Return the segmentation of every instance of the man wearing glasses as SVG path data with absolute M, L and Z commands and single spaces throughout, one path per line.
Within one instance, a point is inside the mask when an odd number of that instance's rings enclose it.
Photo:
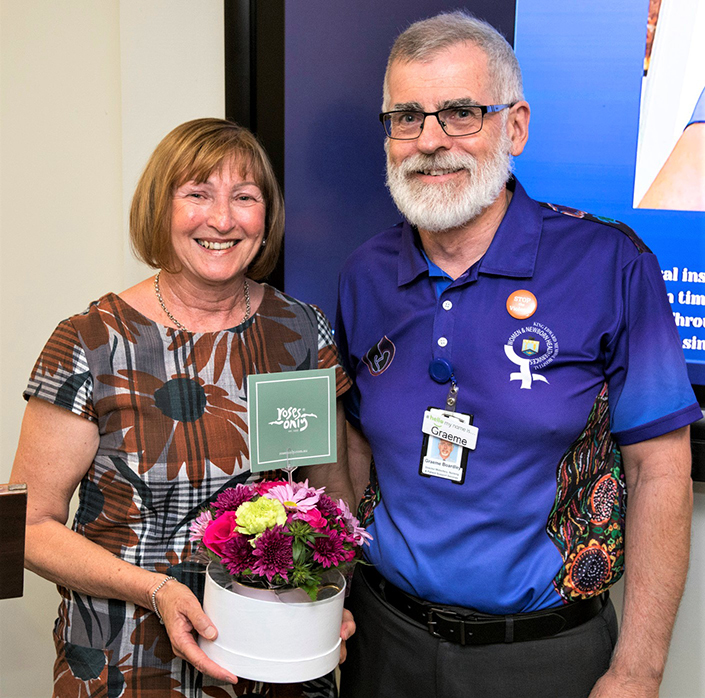
M 405 221 L 371 239 L 352 255 L 341 272 L 337 340 L 357 389 L 348 406 L 350 463 L 359 485 L 373 467 L 362 506 L 373 537 L 367 566 L 358 567 L 349 601 L 359 627 L 342 668 L 343 698 L 516 698 L 656 698 L 686 573 L 692 498 L 688 425 L 702 416 L 690 386 L 657 261 L 637 236 L 622 223 L 532 200 L 512 175 L 512 157 L 520 155 L 528 139 L 529 106 L 523 98 L 521 73 L 512 49 L 492 27 L 458 11 L 416 23 L 398 37 L 388 61 L 381 120 L 386 132 L 387 186 Z M 623 574 L 627 568 L 621 638 L 607 589 Z M 463 453 L 452 463 L 434 456 L 429 438 L 452 441 Z

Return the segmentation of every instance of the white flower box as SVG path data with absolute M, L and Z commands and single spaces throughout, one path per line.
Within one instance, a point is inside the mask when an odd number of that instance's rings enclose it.
M 312 601 L 303 589 L 274 590 L 252 588 L 234 581 L 219 563 L 211 562 L 207 568 L 203 609 L 218 629 L 218 637 L 212 642 L 199 637 L 199 645 L 211 659 L 239 677 L 274 683 L 292 683 L 318 678 L 332 671 L 339 662 L 341 625 L 345 592 L 345 580 L 339 571 L 331 570 L 317 601 Z

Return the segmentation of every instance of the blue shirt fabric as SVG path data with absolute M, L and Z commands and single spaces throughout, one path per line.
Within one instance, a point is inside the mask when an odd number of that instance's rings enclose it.
M 349 400 L 348 419 L 364 433 L 372 448 L 378 482 L 370 531 L 374 538 L 367 556 L 385 577 L 404 590 L 431 601 L 501 614 L 534 611 L 600 593 L 620 578 L 623 568 L 623 532 L 626 497 L 619 446 L 654 438 L 702 417 L 688 380 L 682 351 L 656 258 L 627 226 L 569 209 L 537 203 L 513 180 L 514 196 L 485 256 L 438 294 L 417 234 L 405 221 L 381 233 L 354 251 L 341 272 L 336 336 L 343 360 L 355 382 L 355 400 Z M 464 484 L 419 476 L 423 413 L 430 406 L 444 408 L 449 385 L 433 382 L 427 368 L 435 357 L 449 361 L 458 384 L 457 411 L 472 415 L 479 432 L 476 449 L 470 452 Z M 524 320 L 510 315 L 506 300 L 518 290 L 528 290 L 538 299 L 536 312 Z

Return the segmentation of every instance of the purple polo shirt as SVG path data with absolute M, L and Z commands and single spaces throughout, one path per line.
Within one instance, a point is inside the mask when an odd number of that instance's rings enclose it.
M 417 235 L 407 222 L 390 228 L 362 245 L 347 261 L 341 274 L 336 339 L 356 387 L 357 405 L 352 400 L 347 417 L 362 430 L 372 447 L 378 480 L 378 497 L 371 493 L 373 539 L 368 556 L 386 578 L 404 590 L 431 601 L 474 608 L 489 613 L 529 612 L 601 593 L 622 575 L 625 486 L 619 447 L 661 435 L 700 419 L 701 413 L 690 386 L 677 332 L 656 258 L 628 227 L 613 221 L 533 201 L 515 179 L 513 200 L 485 256 L 438 295 Z M 443 408 L 450 384 L 436 384 L 427 369 L 435 357 L 451 363 L 459 388 L 456 411 L 472 415 L 479 432 L 476 449 L 470 452 L 464 484 L 419 475 L 424 411 L 430 406 Z M 530 291 L 538 307 L 530 317 L 514 317 L 506 303 L 519 291 Z

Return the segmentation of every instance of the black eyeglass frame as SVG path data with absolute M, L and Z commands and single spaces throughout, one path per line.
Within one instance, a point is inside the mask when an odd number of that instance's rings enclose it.
M 444 133 L 452 138 L 469 136 L 481 132 L 484 122 L 484 116 L 488 113 L 496 113 L 508 108 L 515 106 L 516 102 L 507 104 L 485 105 L 470 104 L 448 107 L 432 112 L 427 112 L 419 110 L 407 109 L 400 109 L 379 113 L 379 119 L 383 126 L 387 137 L 394 140 L 414 140 L 420 137 L 423 131 L 425 124 L 426 118 L 430 116 L 435 116 Z M 464 109 L 470 108 L 479 109 L 481 113 L 480 125 L 477 130 L 462 134 L 449 134 L 446 130 L 444 122 L 440 118 L 440 113 L 451 110 Z M 390 135 L 387 125 L 390 121 L 390 115 L 396 113 L 407 113 L 423 115 L 423 118 L 419 132 L 416 136 L 405 138 L 394 137 Z

